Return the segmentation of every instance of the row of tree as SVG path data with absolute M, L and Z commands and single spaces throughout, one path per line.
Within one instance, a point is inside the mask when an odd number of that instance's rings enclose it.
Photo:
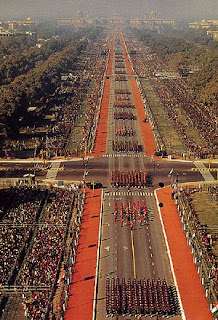
M 81 30 L 72 32 L 72 29 L 70 33 L 66 33 L 65 37 L 55 36 L 48 40 L 43 42 L 40 48 L 36 47 L 31 38 L 27 37 L 19 36 L 16 38 L 3 39 L 0 43 L 0 51 L 6 55 L 4 55 L 0 65 L 0 86 L 3 85 L 8 84 L 14 80 L 17 77 L 23 74 L 25 74 L 30 70 L 36 67 L 36 65 L 48 59 L 50 55 L 56 52 L 60 52 L 62 50 L 67 46 L 71 44 L 75 41 L 81 39 Z M 87 29 L 86 32 L 89 38 L 95 36 L 95 31 L 91 29 Z

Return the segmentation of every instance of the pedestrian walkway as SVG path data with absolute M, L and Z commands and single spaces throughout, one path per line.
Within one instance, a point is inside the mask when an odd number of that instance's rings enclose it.
M 203 177 L 205 181 L 215 181 L 215 180 L 212 174 L 208 171 L 200 170 L 202 169 L 206 169 L 205 165 L 203 164 L 205 163 L 200 162 L 196 162 L 195 160 L 194 164 L 199 171 Z
M 134 191 L 109 191 L 111 192 L 107 192 L 106 191 L 105 196 L 141 196 L 143 197 L 148 196 L 153 197 L 153 193 L 151 192 Z
M 106 154 L 102 156 L 105 157 L 146 157 L 146 154 L 133 154 L 135 153 L 127 154 L 123 153 L 125 154 L 119 154 L 115 153 L 117 154 Z
M 68 305 L 64 319 L 67 320 L 85 320 L 83 319 L 91 320 L 93 312 L 93 304 L 95 280 L 98 242 L 101 198 L 101 189 L 95 190 L 95 196 L 93 196 L 93 191 L 87 188 L 83 215 L 82 219 L 81 228 L 79 235 L 79 240 L 77 250 L 76 261 L 72 278 L 72 284 L 70 285 Z
M 183 231 L 176 205 L 174 201 L 171 197 L 171 187 L 166 187 L 157 191 L 158 202 L 163 204 L 161 210 L 161 214 L 172 259 L 174 271 L 178 286 L 185 314 L 187 320 L 208 320 L 213 319 L 210 311 L 209 310 L 203 287 L 200 282 L 200 279 L 198 275 L 196 266 L 193 261 L 193 257 L 189 246 L 188 246 L 184 231 Z
M 46 179 L 55 180 L 57 176 L 59 168 L 60 168 L 61 162 L 53 162 L 51 163 L 51 167 L 48 171 L 46 177 Z

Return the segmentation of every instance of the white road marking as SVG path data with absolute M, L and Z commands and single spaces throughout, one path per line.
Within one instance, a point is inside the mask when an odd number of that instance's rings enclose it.
M 116 191 L 112 192 L 114 191 L 109 191 L 111 192 L 106 193 L 106 196 L 116 196 L 120 195 L 127 196 L 125 195 L 130 196 L 142 196 L 140 197 L 148 196 L 153 197 L 153 193 L 146 192 L 132 191 L 126 191 L 128 192 L 124 191 L 120 192 Z
M 109 253 L 110 247 L 108 246 L 104 248 L 106 249 L 104 250 L 107 250 Z

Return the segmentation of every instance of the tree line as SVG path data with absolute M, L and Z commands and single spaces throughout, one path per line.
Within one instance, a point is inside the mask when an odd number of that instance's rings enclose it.
M 45 104 L 46 100 L 54 93 L 59 83 L 61 73 L 71 70 L 75 67 L 75 63 L 79 54 L 86 48 L 89 39 L 94 39 L 101 30 L 99 29 L 88 29 L 83 31 L 83 40 L 80 39 L 81 32 L 69 42 L 62 41 L 49 44 L 48 53 L 49 57 L 44 61 L 43 59 L 38 61 L 35 66 L 25 73 L 15 77 L 9 84 L 0 86 L 0 133 L 3 139 L 14 138 L 19 132 L 20 127 L 30 125 L 32 120 L 27 110 L 31 106 L 36 106 L 40 104 Z M 50 54 L 52 51 L 57 51 Z M 53 44 L 53 50 L 51 48 Z

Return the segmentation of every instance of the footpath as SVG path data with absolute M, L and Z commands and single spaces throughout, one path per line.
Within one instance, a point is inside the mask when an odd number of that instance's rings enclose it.
M 186 319 L 189 320 L 212 320 L 213 318 L 208 306 L 203 287 L 201 284 L 199 275 L 198 275 L 196 266 L 193 261 L 193 258 L 190 247 L 188 246 L 186 237 L 181 224 L 180 219 L 175 202 L 171 197 L 171 186 L 162 189 L 158 189 L 156 193 L 157 193 L 158 202 L 163 204 L 160 210 L 171 256 L 176 279 Z
M 79 236 L 76 258 L 76 262 L 73 270 L 72 283 L 69 289 L 69 297 L 67 309 L 64 318 L 66 320 L 73 320 L 71 319 L 80 320 L 91 320 L 93 312 L 93 303 L 95 282 L 98 239 L 100 215 L 101 197 L 101 189 L 95 189 L 95 194 L 93 197 L 93 190 L 86 188 L 86 195 L 84 209 Z

